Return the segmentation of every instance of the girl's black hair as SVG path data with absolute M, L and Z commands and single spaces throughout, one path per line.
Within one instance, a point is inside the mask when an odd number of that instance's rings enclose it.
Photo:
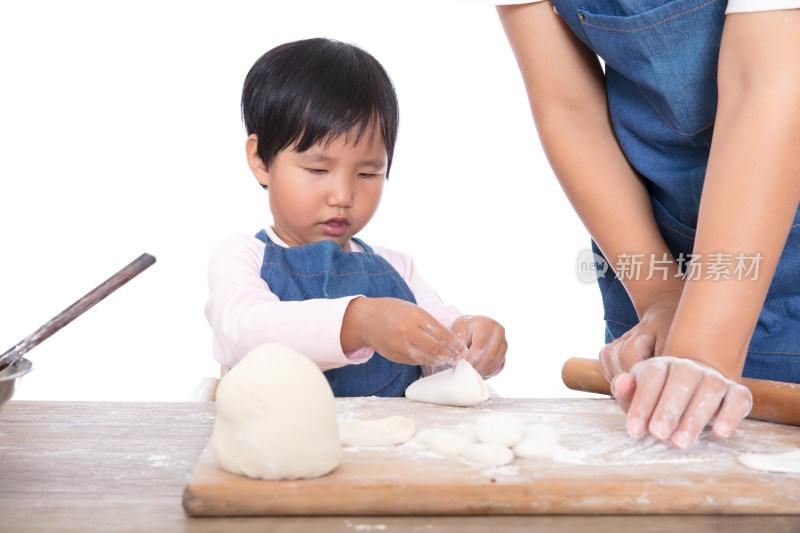
M 396 93 L 390 78 L 379 62 L 370 54 L 354 45 L 323 38 L 315 38 L 287 43 L 273 48 L 260 57 L 247 74 L 243 88 L 241 106 L 242 117 L 247 133 L 258 135 L 258 154 L 268 169 L 280 151 L 290 146 L 298 152 L 303 152 L 319 142 L 325 142 L 343 135 L 355 135 L 351 142 L 358 142 L 365 133 L 371 133 L 373 125 L 377 124 L 382 135 L 388 158 L 387 175 L 391 166 L 399 120 L 399 111 Z

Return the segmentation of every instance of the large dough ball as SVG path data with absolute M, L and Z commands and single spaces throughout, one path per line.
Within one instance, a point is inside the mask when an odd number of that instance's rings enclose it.
M 216 394 L 217 417 L 211 441 L 211 445 L 218 464 L 227 471 L 255 478 L 275 480 L 317 477 L 328 473 L 338 466 L 341 452 L 334 395 L 325 377 L 313 362 L 290 348 L 279 344 L 266 344 L 251 351 L 221 380 Z

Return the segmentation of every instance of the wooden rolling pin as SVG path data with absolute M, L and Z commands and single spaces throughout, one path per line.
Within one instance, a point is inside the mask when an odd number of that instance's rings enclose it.
M 0 370 L 12 364 L 20 359 L 30 350 L 59 330 L 156 262 L 156 257 L 145 253 L 120 270 L 42 326 L 23 340 L 0 356 Z
M 753 396 L 753 406 L 748 418 L 793 425 L 800 426 L 800 385 L 796 384 L 748 378 L 742 378 L 742 382 L 751 392 Z M 576 357 L 566 361 L 562 368 L 562 379 L 565 385 L 570 389 L 607 395 L 611 394 L 609 385 L 601 371 L 599 361 L 595 359 L 581 358 Z

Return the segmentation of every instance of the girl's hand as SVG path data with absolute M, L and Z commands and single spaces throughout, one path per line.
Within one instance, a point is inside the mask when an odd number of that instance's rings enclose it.
M 675 448 L 686 448 L 692 444 L 706 425 L 714 418 L 712 432 L 720 438 L 728 437 L 752 408 L 752 394 L 746 387 L 727 378 L 715 369 L 691 359 L 663 356 L 636 363 L 629 373 L 618 374 L 611 384 L 612 393 L 627 414 L 626 427 L 629 433 L 636 438 L 648 431 L 655 439 L 664 440 L 669 438 Z
M 478 373 L 485 378 L 498 374 L 503 368 L 505 355 L 508 347 L 503 326 L 492 319 L 484 316 L 462 315 L 453 322 L 450 329 L 468 348 L 466 358 L 473 366 Z
M 464 357 L 468 348 L 449 330 L 423 309 L 409 302 L 394 298 L 370 298 L 361 296 L 352 300 L 347 307 L 342 326 L 342 346 L 345 351 L 351 351 L 359 347 L 368 345 L 389 360 L 403 364 L 435 366 L 445 364 L 454 364 L 459 357 Z
M 619 338 L 606 345 L 600 350 L 599 357 L 602 372 L 605 378 L 610 382 L 619 374 L 630 371 L 633 366 L 641 361 L 662 355 L 665 342 L 674 317 L 682 292 L 673 290 L 664 292 L 657 295 L 650 307 L 644 312 L 639 323 Z

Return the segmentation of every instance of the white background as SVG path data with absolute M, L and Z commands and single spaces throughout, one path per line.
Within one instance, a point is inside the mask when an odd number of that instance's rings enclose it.
M 455 304 L 462 312 L 492 316 L 506 326 L 509 347 L 505 372 L 489 383 L 502 395 L 516 397 L 581 396 L 565 388 L 560 379 L 561 364 L 571 356 L 595 357 L 603 341 L 602 311 L 597 286 L 580 284 L 575 274 L 575 256 L 589 244 L 589 237 L 565 199 L 540 147 L 518 70 L 493 7 L 448 0 L 426 1 L 137 2 L 14 2 L 0 12 L 0 147 L 1 193 L 0 353 L 145 251 L 156 256 L 158 263 L 29 353 L 36 369 L 21 381 L 15 399 L 112 400 L 185 400 L 201 377 L 218 375 L 219 367 L 210 354 L 210 330 L 204 318 L 207 259 L 220 240 L 231 232 L 253 233 L 270 223 L 266 192 L 259 187 L 246 166 L 239 106 L 241 84 L 252 63 L 269 48 L 290 40 L 323 36 L 359 44 L 383 63 L 395 83 L 401 105 L 401 127 L 392 171 L 378 215 L 359 236 L 370 242 L 414 253 L 424 276 L 446 302 Z

